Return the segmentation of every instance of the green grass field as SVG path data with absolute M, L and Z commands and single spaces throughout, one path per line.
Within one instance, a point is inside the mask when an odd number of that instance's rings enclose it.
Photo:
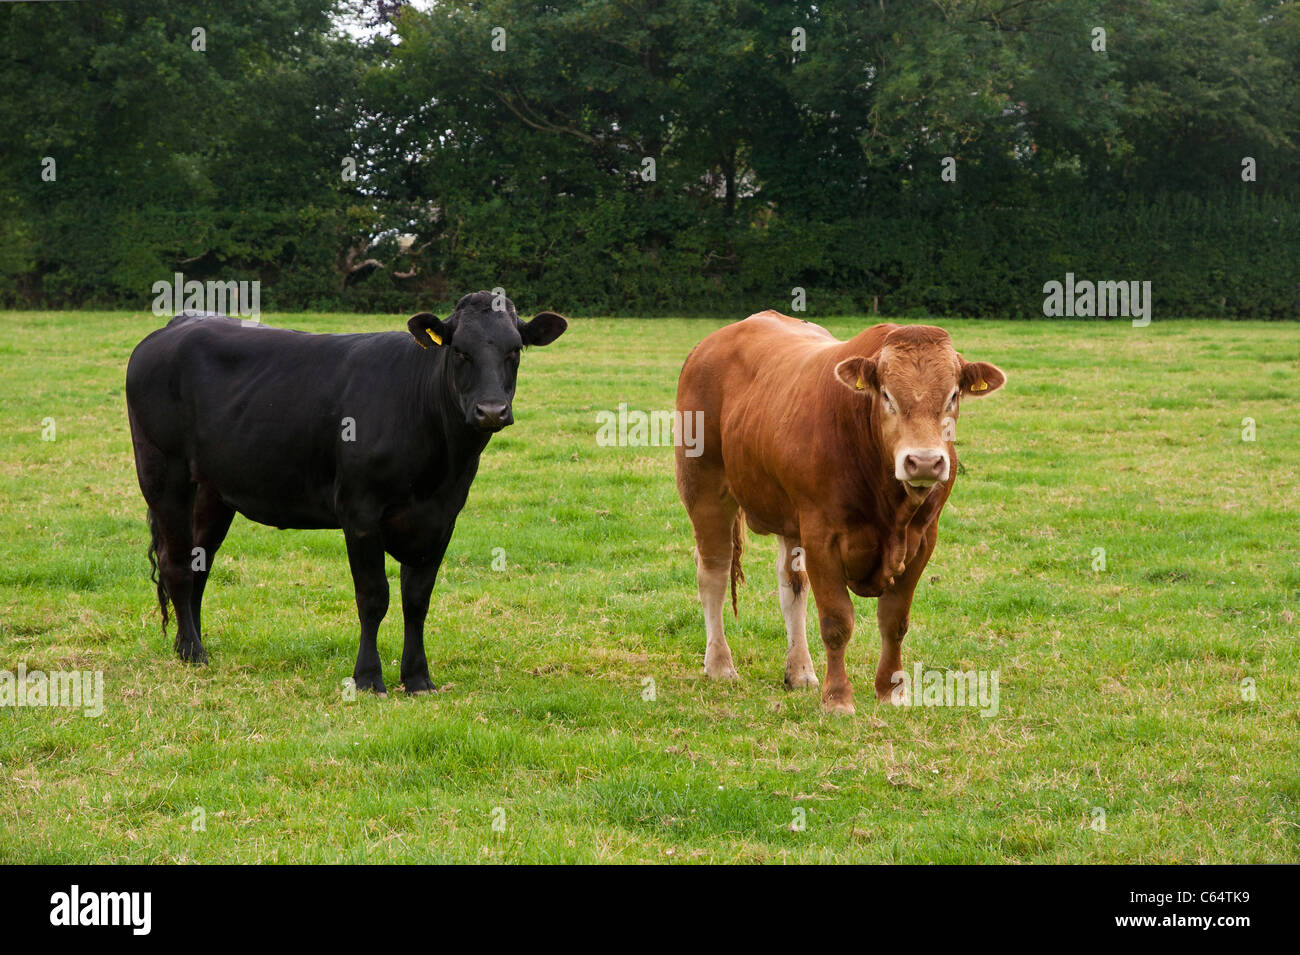
M 392 696 L 344 699 L 356 651 L 357 621 L 341 532 L 276 531 L 238 518 L 216 562 L 204 609 L 209 668 L 183 666 L 159 630 L 125 413 L 122 376 L 131 348 L 160 321 L 149 314 L 80 312 L 0 314 L 0 669 L 103 671 L 104 713 L 95 719 L 66 708 L 0 708 L 0 862 L 740 861 L 755 862 L 1283 862 L 1300 856 L 1300 553 L 1298 525 L 1300 326 L 1256 323 L 942 322 L 966 357 L 994 361 L 1010 375 L 1004 392 L 965 406 L 958 438 L 963 467 L 913 611 L 904 664 L 1000 671 L 1000 713 L 987 720 L 971 707 L 897 708 L 876 703 L 870 689 L 879 647 L 872 600 L 861 600 L 849 671 L 858 692 L 856 717 L 824 717 L 816 692 L 783 689 L 784 632 L 776 594 L 773 539 L 751 537 L 738 624 L 727 619 L 740 682 L 716 686 L 702 677 L 703 623 L 696 599 L 689 524 L 674 492 L 671 448 L 598 447 L 597 411 L 669 409 L 686 352 L 719 321 L 575 320 L 559 343 L 524 356 L 514 427 L 492 441 L 452 542 L 429 616 L 427 647 L 438 694 L 409 698 L 396 690 L 401 639 L 395 562 L 389 566 L 394 602 L 379 637 Z M 404 316 L 289 315 L 265 321 L 319 332 L 402 328 Z M 824 323 L 843 338 L 868 322 L 836 318 Z M 825 661 L 810 613 L 810 642 L 819 672 Z M 1243 441 L 1243 418 L 1255 420 L 1256 440 Z M 44 418 L 54 418 L 55 440 L 41 440 Z M 1105 548 L 1106 570 L 1093 570 L 1095 548 Z

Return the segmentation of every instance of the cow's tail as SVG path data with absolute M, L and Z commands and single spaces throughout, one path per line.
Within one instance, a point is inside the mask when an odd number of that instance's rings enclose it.
M 737 585 L 744 582 L 745 578 L 742 566 L 742 556 L 745 534 L 745 523 L 743 510 L 738 509 L 732 528 L 732 552 L 730 572 L 730 585 L 733 610 L 733 615 L 738 619 Z
M 162 630 L 165 637 L 169 618 L 169 602 L 166 590 L 160 574 L 160 552 L 159 547 L 160 535 L 158 522 L 153 510 L 149 509 L 147 517 L 151 536 L 148 555 L 151 571 L 150 576 L 156 587 L 157 597 L 161 612 Z

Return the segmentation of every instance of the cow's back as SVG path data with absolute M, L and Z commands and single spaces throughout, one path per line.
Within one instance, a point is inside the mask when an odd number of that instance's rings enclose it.
M 331 526 L 341 460 L 351 447 L 369 456 L 385 443 L 385 432 L 400 430 L 412 409 L 404 408 L 403 365 L 419 348 L 406 333 L 327 335 L 279 329 L 220 316 L 181 315 L 139 343 L 127 366 L 126 394 L 133 432 L 171 459 L 187 461 L 193 480 L 213 485 L 231 504 L 252 519 L 284 526 Z M 350 418 L 356 438 L 347 446 L 346 420 Z M 285 502 L 272 515 L 263 502 Z

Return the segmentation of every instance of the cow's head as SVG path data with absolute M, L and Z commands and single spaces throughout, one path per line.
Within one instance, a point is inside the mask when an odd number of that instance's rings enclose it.
M 421 346 L 440 355 L 445 362 L 446 376 L 468 426 L 491 434 L 513 423 L 512 403 L 515 391 L 521 348 L 530 345 L 545 346 L 558 338 L 567 328 L 567 321 L 555 312 L 542 311 L 527 323 L 519 321 L 514 304 L 503 295 L 481 291 L 462 297 L 447 320 L 443 321 L 430 313 L 418 313 L 407 322 L 410 333 Z
M 836 379 L 864 402 L 873 437 L 886 461 L 893 461 L 893 476 L 903 484 L 909 497 L 918 500 L 926 496 L 934 485 L 947 482 L 951 475 L 952 459 L 948 447 L 955 438 L 955 426 L 962 397 L 983 397 L 999 389 L 1007 379 L 1002 371 L 988 362 L 967 362 L 955 351 L 946 331 L 932 326 L 904 326 L 890 332 L 876 357 L 851 357 L 840 362 L 835 369 Z

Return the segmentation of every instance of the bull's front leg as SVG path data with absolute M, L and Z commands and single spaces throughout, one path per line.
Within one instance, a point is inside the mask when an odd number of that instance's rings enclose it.
M 902 574 L 896 576 L 891 584 L 878 598 L 877 619 L 881 637 L 881 654 L 873 685 L 879 702 L 892 701 L 894 692 L 901 692 L 901 675 L 903 671 L 901 647 L 909 626 L 910 609 L 916 587 L 937 540 L 937 530 L 932 527 L 920 541 L 916 553 L 912 555 Z
M 821 635 L 826 652 L 826 673 L 821 692 L 822 705 L 826 712 L 852 715 L 855 711 L 852 688 L 845 665 L 846 652 L 853 633 L 854 607 L 845 583 L 842 564 L 837 555 L 823 549 L 807 549 L 807 571 L 818 610 Z M 817 539 L 818 535 L 806 535 L 805 539 Z
M 386 695 L 386 689 L 382 676 L 382 665 L 377 649 L 377 635 L 380 624 L 388 609 L 389 589 L 385 572 L 384 551 L 380 535 L 376 532 L 363 533 L 345 529 L 345 538 L 360 622 L 360 645 L 353 676 L 356 688 Z

